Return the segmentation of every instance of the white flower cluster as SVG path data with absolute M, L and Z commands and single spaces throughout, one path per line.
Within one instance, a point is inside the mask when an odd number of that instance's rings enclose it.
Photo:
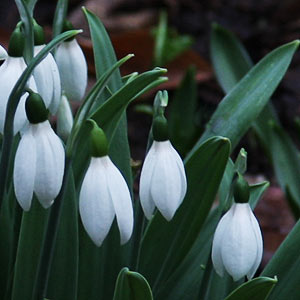
M 21 133 L 21 139 L 16 153 L 13 176 L 14 180 L 14 186 L 16 197 L 22 208 L 27 212 L 30 208 L 34 192 L 43 207 L 48 208 L 57 196 L 61 188 L 64 171 L 65 157 L 65 153 L 63 145 L 60 139 L 53 131 L 48 120 L 44 120 L 37 123 L 30 123 L 27 118 L 25 104 L 27 98 L 29 94 L 26 91 L 21 98 L 16 111 L 14 121 L 14 134 Z M 63 103 L 63 107 L 66 107 L 66 99 L 65 94 L 69 96 L 71 100 L 80 100 L 84 95 L 87 83 L 87 65 L 84 56 L 80 47 L 75 39 L 61 43 L 58 47 L 56 58 L 50 52 L 35 68 L 27 84 L 27 89 L 40 94 L 45 106 L 52 115 L 56 115 L 63 96 Z M 27 66 L 23 57 L 15 51 L 8 52 L 0 45 L 0 60 L 5 60 L 0 67 L 0 133 L 4 134 L 4 126 L 8 101 L 10 95 L 16 83 Z M 36 55 L 43 49 L 45 45 L 36 45 L 34 48 L 34 55 Z M 70 123 L 69 114 L 62 117 L 67 118 L 67 123 Z

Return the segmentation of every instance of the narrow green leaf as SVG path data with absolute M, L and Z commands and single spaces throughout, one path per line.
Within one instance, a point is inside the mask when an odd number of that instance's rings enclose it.
M 61 33 L 63 28 L 63 23 L 66 17 L 68 8 L 68 0 L 58 0 L 57 3 L 54 17 L 53 22 L 53 37 L 55 37 Z
M 263 110 L 253 124 L 253 128 L 258 136 L 262 145 L 270 158 L 280 185 L 282 189 L 286 191 L 291 203 L 291 207 L 296 217 L 300 217 L 300 165 L 299 152 L 287 134 L 282 128 L 279 122 L 276 112 L 270 102 Z M 213 63 L 217 78 L 224 91 L 228 93 L 250 69 L 252 67 L 252 63 L 244 47 L 231 32 L 215 24 L 212 31 L 211 44 L 211 54 Z
M 169 112 L 170 112 L 168 120 L 170 139 L 172 143 L 178 152 L 184 157 L 188 152 L 191 148 L 195 141 L 196 136 L 196 132 L 195 115 L 197 103 L 197 85 L 195 79 L 195 73 L 196 71 L 194 67 L 188 69 L 179 87 L 176 91 L 174 98 L 170 103 L 169 108 Z
M 233 291 L 230 295 L 225 298 L 225 300 L 241 300 L 239 299 L 248 300 L 264 300 L 269 299 L 268 296 L 274 287 L 277 283 L 277 278 L 259 277 L 254 279 L 253 279 L 243 284 Z
M 77 198 L 74 182 L 72 176 L 67 183 L 67 193 L 63 203 L 61 215 L 55 247 L 54 255 L 52 263 L 47 292 L 47 298 L 58 300 L 73 300 L 77 298 L 78 269 L 79 251 L 78 215 Z M 66 271 L 68 275 L 66 277 Z
M 230 144 L 227 139 L 220 137 L 213 137 L 200 146 L 191 158 L 187 160 L 185 165 L 188 183 L 187 194 L 181 206 L 171 221 L 168 222 L 157 212 L 149 224 L 142 242 L 139 268 L 138 269 L 149 281 L 155 294 L 160 286 L 172 273 L 176 267 L 185 257 L 193 245 L 203 225 L 208 214 L 214 199 L 224 171 L 230 150 Z
M 298 221 L 292 230 L 276 252 L 263 271 L 261 275 L 262 276 L 272 277 L 276 276 L 278 279 L 278 283 L 277 283 L 268 299 L 268 300 L 287 299 L 292 300 L 296 300 L 300 299 L 300 288 L 299 290 L 300 282 L 300 255 L 299 257 L 300 249 L 300 221 Z
M 29 11 L 31 16 L 33 15 L 34 8 L 36 4 L 37 0 L 25 0 L 24 2 L 27 4 L 28 10 Z
M 154 55 L 153 60 L 154 66 L 162 66 L 164 62 L 164 53 L 165 45 L 167 37 L 167 15 L 166 11 L 162 11 L 160 14 L 159 19 L 159 23 L 156 35 L 155 42 L 154 52 L 153 57 Z
M 49 213 L 49 211 L 42 208 L 37 199 L 34 197 L 31 209 L 29 212 L 23 212 L 23 215 L 21 225 L 20 234 L 14 272 L 14 277 L 12 291 L 12 300 L 25 299 L 32 299 L 32 295 L 33 291 L 40 254 L 45 228 Z
M 290 63 L 293 56 L 299 45 L 299 41 L 296 41 L 286 44 L 274 50 L 253 67 L 225 97 L 221 102 L 210 120 L 204 133 L 192 151 L 190 155 L 194 152 L 197 146 L 210 137 L 216 135 L 220 135 L 229 138 L 234 149 L 240 139 L 250 127 L 252 122 L 256 119 L 263 109 L 284 75 Z
M 149 285 L 145 278 L 140 274 L 136 272 L 132 272 L 127 268 L 123 268 L 120 272 L 116 284 L 114 296 L 113 300 L 153 300 L 152 293 Z

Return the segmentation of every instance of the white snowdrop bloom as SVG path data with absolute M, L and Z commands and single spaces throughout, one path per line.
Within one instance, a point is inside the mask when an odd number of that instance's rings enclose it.
M 8 55 L 6 50 L 0 45 L 0 60 L 5 60 L 6 59 Z
M 117 222 L 119 228 L 121 244 L 125 243 L 131 238 L 133 227 L 133 211 L 130 193 L 127 185 L 123 177 L 120 172 L 107 155 L 100 157 L 92 157 L 91 161 L 83 181 L 80 193 L 79 207 L 81 219 L 85 229 L 93 241 L 97 246 L 101 246 L 110 229 L 115 216 L 116 216 Z
M 90 134 L 91 148 L 91 160 L 82 184 L 79 197 L 79 209 L 82 222 L 85 229 L 90 237 L 97 246 L 101 246 L 110 229 L 115 216 L 119 227 L 121 244 L 126 243 L 131 237 L 133 229 L 133 211 L 131 198 L 127 183 L 118 169 L 109 158 L 108 153 L 108 143 L 105 135 L 102 129 L 92 120 L 87 120 L 93 127 Z
M 65 159 L 65 152 L 61 141 L 58 136 L 54 133 L 48 120 L 37 123 L 29 123 L 22 135 L 17 150 L 15 158 L 13 175 L 15 194 L 20 206 L 26 211 L 30 210 L 33 193 L 34 192 L 43 207 L 47 208 L 51 205 L 61 189 L 64 171 Z
M 26 68 L 26 64 L 23 57 L 14 57 L 8 56 L 4 63 L 0 67 L 0 122 L 0 132 L 3 134 L 6 111 L 8 100 L 13 88 L 25 69 Z M 25 111 L 25 101 L 28 94 L 29 93 L 25 93 L 21 98 L 15 114 L 14 123 L 14 134 L 21 130 L 28 122 Z M 28 87 L 33 90 L 36 90 L 36 86 L 33 77 L 31 77 L 28 82 Z
M 234 203 L 228 212 L 221 218 L 214 235 L 212 250 L 212 261 L 216 271 L 220 276 L 224 275 L 225 269 L 233 278 L 235 282 L 245 276 L 249 279 L 253 277 L 260 264 L 262 258 L 263 248 L 262 236 L 259 225 L 248 203 Z
M 87 83 L 87 64 L 83 53 L 76 39 L 72 39 L 71 41 L 67 41 L 60 44 L 57 49 L 55 54 L 55 58 L 60 74 L 62 90 L 69 100 L 80 101 L 83 97 L 86 89 Z
M 146 157 L 142 168 L 140 180 L 140 188 L 139 192 L 141 204 L 146 217 L 150 219 L 152 216 L 155 206 L 168 221 L 172 219 L 176 211 L 182 202 L 186 193 L 187 185 L 185 172 L 183 163 L 179 155 L 172 145 L 169 140 L 159 141 L 154 141 Z
M 55 115 L 58 109 L 60 103 L 61 95 L 61 85 L 58 67 L 51 53 L 48 53 L 46 57 L 34 68 L 33 74 L 36 84 L 37 88 L 37 92 L 41 95 L 46 106 L 48 108 L 52 115 Z M 46 45 L 39 45 L 34 47 L 34 55 L 36 56 Z

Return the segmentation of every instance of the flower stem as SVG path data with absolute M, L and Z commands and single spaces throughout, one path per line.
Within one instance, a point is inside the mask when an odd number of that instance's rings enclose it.
M 50 212 L 46 232 L 44 239 L 39 262 L 38 270 L 36 276 L 32 299 L 37 300 L 45 300 L 47 290 L 49 277 L 54 253 L 58 230 L 63 204 L 64 199 L 66 195 L 67 188 L 71 173 L 71 158 L 67 156 L 66 159 L 66 164 L 65 171 L 63 179 L 61 191 L 55 200 Z

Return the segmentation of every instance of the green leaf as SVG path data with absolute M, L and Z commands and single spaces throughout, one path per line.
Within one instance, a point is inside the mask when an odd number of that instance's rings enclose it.
M 136 272 L 132 272 L 127 268 L 123 268 L 120 272 L 116 284 L 114 296 L 113 300 L 151 300 L 153 299 L 151 290 L 149 285 L 145 278 L 140 274 Z
M 29 212 L 23 212 L 19 239 L 15 264 L 12 291 L 12 300 L 22 299 L 31 299 L 33 291 L 39 260 L 42 243 L 45 230 L 45 226 L 47 222 L 49 211 L 42 208 L 37 199 L 34 196 L 32 206 Z
M 300 249 L 300 221 L 298 221 L 292 230 L 276 252 L 263 271 L 261 275 L 262 276 L 272 277 L 276 276 L 278 279 L 278 283 L 277 283 L 268 299 L 269 300 L 285 299 L 294 300 L 298 300 L 300 296 L 300 292 L 299 288 L 300 284 L 300 255 L 299 257 Z
M 220 135 L 229 138 L 234 148 L 242 137 L 250 127 L 252 122 L 256 119 L 263 109 L 284 75 L 290 63 L 293 56 L 299 45 L 299 41 L 295 41 L 284 45 L 274 50 L 253 67 L 225 97 L 221 102 L 210 120 L 204 133 L 192 151 L 190 155 L 194 152 L 197 146 L 210 137 L 216 135 Z
M 177 266 L 185 257 L 195 242 L 208 214 L 214 199 L 224 171 L 230 150 L 230 144 L 227 139 L 220 137 L 213 137 L 201 145 L 190 159 L 188 159 L 185 165 L 188 184 L 186 196 L 181 206 L 176 213 L 172 220 L 168 222 L 157 212 L 149 224 L 142 242 L 139 268 L 138 269 L 149 281 L 155 294 L 163 283 L 170 276 Z
M 34 8 L 36 4 L 37 0 L 25 0 L 24 2 L 27 4 L 28 10 L 29 11 L 31 16 L 33 15 Z
M 299 152 L 287 134 L 282 128 L 279 122 L 275 110 L 270 102 L 263 110 L 253 124 L 253 128 L 258 136 L 262 145 L 270 158 L 280 185 L 282 189 L 286 191 L 295 217 L 300 217 L 300 165 Z M 213 63 L 217 78 L 224 91 L 229 92 L 250 69 L 252 65 L 252 63 L 245 49 L 232 33 L 218 25 L 215 25 L 212 30 L 211 45 L 211 54 Z
M 169 108 L 169 114 L 168 123 L 169 127 L 170 139 L 176 150 L 184 157 L 194 144 L 196 136 L 196 132 L 195 115 L 197 103 L 197 85 L 195 79 L 195 73 L 196 71 L 194 67 L 190 67 L 187 71 L 179 87 L 176 91 L 174 97 L 170 103 Z
M 58 0 L 57 3 L 54 17 L 53 24 L 53 37 L 55 37 L 61 33 L 63 28 L 63 24 L 67 14 L 68 6 L 68 0 Z
M 274 287 L 277 283 L 277 281 L 276 276 L 273 280 L 273 278 L 263 277 L 260 277 L 253 279 L 243 284 L 233 291 L 230 295 L 225 298 L 225 300 L 241 300 L 239 299 L 248 300 L 264 300 L 269 299 L 268 296 Z
M 78 221 L 78 216 L 77 197 L 74 184 L 74 180 L 71 176 L 70 179 L 67 183 L 67 190 L 65 198 L 62 205 L 62 209 L 55 247 L 53 260 L 52 262 L 49 280 L 47 292 L 47 298 L 58 300 L 72 300 L 77 298 L 78 271 L 79 255 L 79 244 Z

